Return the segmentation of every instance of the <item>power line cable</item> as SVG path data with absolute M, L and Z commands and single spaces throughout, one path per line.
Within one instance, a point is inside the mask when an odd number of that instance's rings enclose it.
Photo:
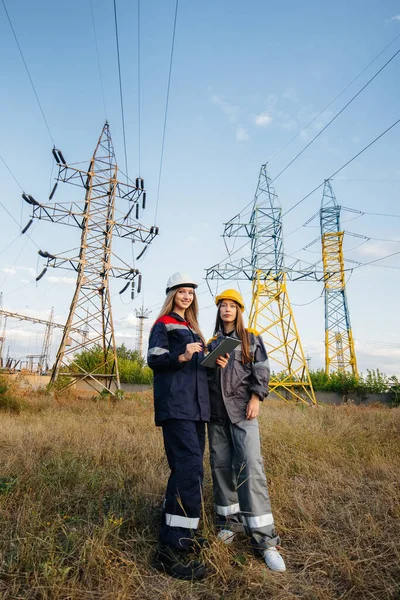
M 0 156 L 0 158 L 6 168 L 14 180 L 20 188 L 23 193 L 24 190 L 22 186 L 7 164 L 2 156 Z
M 271 162 L 296 139 L 305 131 L 345 92 L 361 77 L 364 73 L 400 36 L 399 33 L 389 44 L 384 47 L 382 51 L 377 54 L 372 60 L 359 74 L 336 95 L 334 99 L 329 102 L 318 114 L 285 145 L 267 161 L 269 163 Z
M 16 43 L 21 57 L 27 74 L 33 91 L 35 96 L 46 127 L 52 143 L 55 148 L 55 143 L 52 135 L 46 118 L 36 90 L 31 76 L 21 48 L 15 31 L 4 0 L 1 0 L 9 23 Z
M 395 57 L 400 51 L 399 49 L 383 66 L 359 91 L 341 110 L 303 149 L 299 154 L 295 156 L 292 160 L 271 182 L 272 184 L 314 141 L 320 136 L 323 132 L 347 107 L 377 76 Z M 282 151 L 289 145 L 304 131 L 338 98 L 371 66 L 385 51 L 390 46 L 400 37 L 399 33 L 359 74 L 353 81 L 349 84 L 304 128 L 295 136 L 277 153 L 267 162 L 269 163 Z M 238 217 L 253 203 L 253 199 L 238 213 Z
M 119 39 L 117 18 L 116 1 L 117 0 L 113 0 L 115 29 L 116 39 L 117 56 L 118 66 L 119 86 L 120 98 L 121 114 L 122 118 L 123 140 L 124 147 L 125 165 L 126 175 L 128 179 L 128 170 L 127 153 L 126 136 L 125 125 L 124 108 L 123 97 L 122 84 L 121 69 L 120 60 Z
M 104 89 L 102 72 L 100 58 L 98 45 L 98 41 L 95 22 L 93 6 L 92 0 L 90 0 L 90 4 L 92 21 L 93 30 L 97 59 L 98 69 L 99 73 L 101 89 L 105 120 L 107 117 L 107 113 L 106 106 Z
M 157 190 L 156 205 L 155 216 L 155 225 L 157 222 L 157 218 L 159 202 L 160 189 L 162 172 L 164 151 L 167 119 L 169 102 L 170 88 L 171 78 L 173 59 L 175 40 L 177 18 L 178 10 L 178 6 L 179 0 L 176 0 L 174 20 L 171 48 L 169 71 L 167 90 L 166 102 L 164 120 L 162 142 L 161 149 L 160 164 L 158 181 Z
M 334 116 L 310 141 L 278 174 L 272 181 L 272 183 L 276 181 L 309 147 L 338 117 L 342 114 L 345 110 L 374 80 L 394 59 L 400 52 L 400 49 L 391 56 L 391 57 L 368 81 L 345 105 L 339 112 L 334 115 Z
M 292 302 L 291 305 L 294 306 L 298 307 L 302 307 L 310 305 L 321 298 L 322 297 L 322 293 L 312 300 L 308 302 L 299 304 L 295 303 Z
M 1 251 L 0 250 L 0 255 L 1 255 L 16 242 L 19 238 L 21 234 L 19 233 L 16 238 L 12 241 Z
M 141 172 L 141 71 L 140 36 L 140 0 L 137 0 L 137 45 L 138 67 L 138 157 L 139 177 Z
M 361 155 L 369 148 L 399 123 L 400 119 L 399 119 L 390 126 L 365 147 L 354 156 L 350 159 L 332 174 L 305 196 L 286 211 L 282 216 L 286 215 L 299 205 L 324 185 L 325 180 L 331 179 Z
M 340 178 L 336 178 L 336 181 L 343 182 L 352 182 L 373 183 L 400 183 L 400 180 L 396 180 L 396 179 L 392 180 L 388 179 L 356 179 Z
M 352 268 L 355 269 L 359 268 L 373 264 L 382 260 L 384 260 L 400 254 L 400 251 L 398 251 L 391 254 L 372 260 L 366 263 L 358 263 L 358 265 Z M 399 268 L 397 267 L 391 267 L 394 268 Z M 359 261 L 355 261 L 353 262 L 357 262 Z
M 341 206 L 341 209 L 349 212 L 353 212 L 359 214 L 359 216 L 367 215 L 378 216 L 394 218 L 400 218 L 400 214 L 377 213 L 375 212 L 362 211 L 357 209 L 354 209 L 349 207 Z

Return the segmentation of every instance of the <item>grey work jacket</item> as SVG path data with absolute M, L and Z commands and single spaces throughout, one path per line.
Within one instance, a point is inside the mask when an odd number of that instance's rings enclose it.
M 261 401 L 268 395 L 268 385 L 270 377 L 270 370 L 268 356 L 262 338 L 249 330 L 251 362 L 242 364 L 242 353 L 240 344 L 231 354 L 227 366 L 223 369 L 218 367 L 214 369 L 208 369 L 208 376 L 211 405 L 223 401 L 229 418 L 232 423 L 237 423 L 246 419 L 246 411 L 247 405 L 253 393 L 258 396 Z M 216 336 L 209 341 L 208 346 L 210 352 L 224 339 L 223 332 L 219 331 Z M 239 339 L 235 330 L 231 336 Z

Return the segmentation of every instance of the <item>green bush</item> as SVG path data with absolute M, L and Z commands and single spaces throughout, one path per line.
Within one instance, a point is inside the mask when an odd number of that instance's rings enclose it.
M 13 396 L 8 383 L 5 377 L 0 376 L 0 409 L 8 412 L 12 412 L 19 413 L 24 407 L 23 401 Z
M 127 349 L 124 344 L 117 348 L 118 365 L 121 383 L 144 384 L 151 384 L 153 380 L 153 375 L 151 369 L 145 365 L 145 361 L 138 351 Z M 105 366 L 101 366 L 103 361 L 103 354 L 101 346 L 96 345 L 75 355 L 74 358 L 73 368 L 75 372 L 81 372 L 80 370 L 96 373 L 105 373 Z
M 388 376 L 382 373 L 379 369 L 373 370 L 367 370 L 366 375 L 362 374 L 357 378 L 351 373 L 346 373 L 334 372 L 329 375 L 322 369 L 310 371 L 310 377 L 315 391 L 330 391 L 335 392 L 343 396 L 347 396 L 352 394 L 364 397 L 369 394 L 376 393 L 387 393 L 389 392 L 393 394 L 395 403 L 400 402 L 400 382 L 396 376 Z

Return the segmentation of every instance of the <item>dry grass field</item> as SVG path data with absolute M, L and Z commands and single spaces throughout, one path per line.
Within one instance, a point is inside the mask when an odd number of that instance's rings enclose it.
M 285 574 L 272 573 L 252 554 L 244 537 L 228 547 L 216 540 L 213 522 L 210 471 L 206 469 L 202 530 L 210 543 L 204 554 L 209 576 L 201 583 L 178 582 L 153 570 L 150 565 L 157 537 L 160 509 L 168 471 L 162 448 L 161 432 L 153 424 L 151 393 L 139 394 L 116 404 L 70 397 L 55 399 L 26 395 L 0 411 L 0 598 L 5 599 L 112 600 L 133 599 L 216 600 L 233 599 L 378 600 L 400 599 L 400 408 L 345 406 L 310 409 L 265 401 L 260 419 L 263 451 L 277 527 L 282 537 L 282 553 L 289 567 Z

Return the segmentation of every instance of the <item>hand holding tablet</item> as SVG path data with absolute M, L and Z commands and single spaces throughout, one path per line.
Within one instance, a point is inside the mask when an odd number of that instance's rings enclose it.
M 216 360 L 221 356 L 226 356 L 224 355 L 233 351 L 241 342 L 237 338 L 225 337 L 221 342 L 215 349 L 206 356 L 200 364 L 205 367 L 213 368 L 217 368 Z

